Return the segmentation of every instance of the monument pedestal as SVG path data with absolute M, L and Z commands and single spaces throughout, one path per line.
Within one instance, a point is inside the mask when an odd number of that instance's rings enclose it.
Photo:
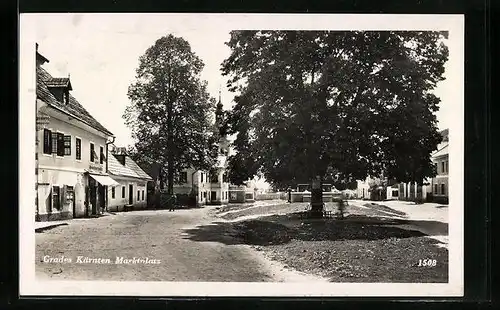
M 318 176 L 313 182 L 312 184 L 311 199 L 311 217 L 316 218 L 322 218 L 323 216 L 324 207 L 323 198 L 323 193 L 321 184 L 321 180 Z

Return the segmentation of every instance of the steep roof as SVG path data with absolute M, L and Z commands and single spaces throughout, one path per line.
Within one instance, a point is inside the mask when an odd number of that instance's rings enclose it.
M 134 160 L 128 156 L 126 156 L 125 161 L 125 166 L 129 169 L 131 170 L 141 178 L 144 179 L 152 180 L 152 179 Z
M 56 82 L 61 83 L 66 78 L 58 79 L 54 79 L 46 70 L 41 67 L 37 67 L 36 71 L 37 75 L 37 90 L 36 88 L 37 98 L 43 101 L 49 105 L 79 119 L 79 120 L 95 129 L 113 137 L 113 134 L 102 125 L 93 117 L 85 109 L 70 93 L 69 97 L 69 101 L 66 105 L 56 99 L 49 89 L 49 85 Z
M 127 167 L 121 164 L 114 155 L 110 154 L 108 156 L 108 172 L 114 175 L 124 176 L 137 178 L 138 177 L 139 177 L 136 173 Z
M 153 180 L 147 173 L 142 170 L 139 166 L 133 159 L 128 156 L 125 157 L 125 165 L 122 165 L 114 155 L 109 154 L 108 159 L 108 172 L 112 174 L 112 175 L 130 177 L 149 180 Z

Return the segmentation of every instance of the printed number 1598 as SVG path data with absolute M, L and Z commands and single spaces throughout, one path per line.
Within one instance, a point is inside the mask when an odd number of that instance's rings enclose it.
M 418 266 L 421 267 L 433 267 L 437 265 L 437 261 L 434 259 L 420 259 L 418 263 Z

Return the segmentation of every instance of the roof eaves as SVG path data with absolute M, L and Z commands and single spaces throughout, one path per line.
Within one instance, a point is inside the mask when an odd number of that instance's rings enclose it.
M 52 103 L 48 102 L 47 103 L 47 104 L 63 113 L 67 114 L 67 115 L 72 117 L 85 124 L 95 129 L 112 137 L 114 137 L 114 134 L 106 130 L 106 131 L 101 129 L 96 126 L 93 125 L 79 117 L 63 109 Z

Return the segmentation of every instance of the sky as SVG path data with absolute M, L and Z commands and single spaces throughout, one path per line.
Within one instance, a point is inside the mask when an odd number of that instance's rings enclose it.
M 206 63 L 201 77 L 208 82 L 208 90 L 212 97 L 217 98 L 221 89 L 223 105 L 228 110 L 231 106 L 234 95 L 226 89 L 226 78 L 221 75 L 221 64 L 230 54 L 230 50 L 225 44 L 230 38 L 230 31 L 234 29 L 258 29 L 258 23 L 247 15 L 230 18 L 223 14 L 68 14 L 31 14 L 30 19 L 40 51 L 50 62 L 43 66 L 55 77 L 70 77 L 73 88 L 72 94 L 97 120 L 116 136 L 115 145 L 124 146 L 133 144 L 130 131 L 127 127 L 122 116 L 126 107 L 130 103 L 127 94 L 128 87 L 134 80 L 139 57 L 161 37 L 170 34 L 182 37 L 190 43 L 192 50 Z M 454 100 L 452 96 L 456 86 L 448 78 L 439 84 L 435 92 L 441 99 L 440 110 L 437 114 L 440 129 L 448 128 L 453 116 Z M 279 18 L 269 19 L 260 15 L 261 29 L 265 29 L 267 23 L 274 21 L 279 25 L 290 24 L 290 19 L 281 18 L 283 22 L 278 23 Z M 446 66 L 445 77 L 452 75 L 453 64 L 449 60 Z M 308 25 L 321 24 L 322 18 L 307 19 Z M 406 17 L 402 21 L 411 24 L 411 18 Z M 343 24 L 346 28 L 351 20 L 347 19 Z

